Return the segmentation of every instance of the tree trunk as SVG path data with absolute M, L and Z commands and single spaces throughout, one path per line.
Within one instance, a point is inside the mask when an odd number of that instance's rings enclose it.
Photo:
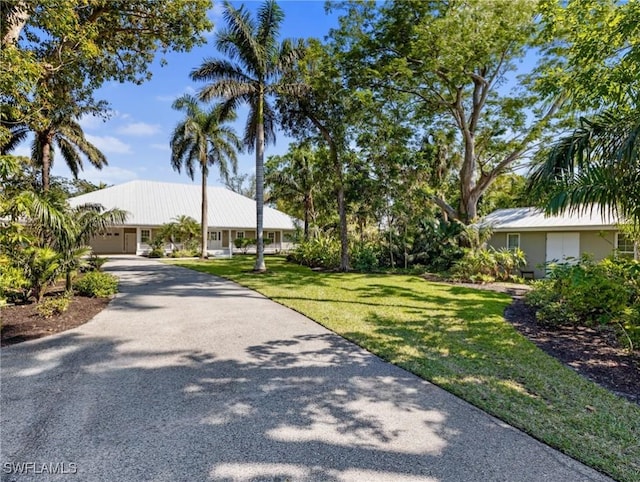
M 344 180 L 343 177 L 342 166 L 340 165 L 337 151 L 335 144 L 331 138 L 329 142 L 330 156 L 335 171 L 338 184 L 337 191 L 337 200 L 340 225 L 341 254 L 340 271 L 347 272 L 350 268 L 349 263 L 348 240 L 347 220 L 345 202 Z
M 307 241 L 309 240 L 309 223 L 310 203 L 309 196 L 305 195 L 304 198 L 304 240 Z
M 264 150 L 265 146 L 264 133 L 264 107 L 263 109 L 264 101 L 262 95 L 258 102 L 258 120 L 256 128 L 256 219 L 257 223 L 256 236 L 256 260 L 254 268 L 254 272 L 262 272 L 266 271 L 266 267 L 264 259 L 263 224 L 264 198 Z
M 5 25 L 5 31 L 0 44 L 3 49 L 11 45 L 15 45 L 19 38 L 20 34 L 27 22 L 30 16 L 30 14 L 25 1 L 18 1 L 11 7 L 2 7 L 7 9 L 2 14 L 1 20 Z
M 200 259 L 208 259 L 207 243 L 208 223 L 208 210 L 207 187 L 207 177 L 208 171 L 204 162 L 201 167 L 202 173 L 202 193 L 201 216 L 201 248 Z
M 52 139 L 50 133 L 37 134 L 40 136 L 41 143 L 40 143 L 42 151 L 41 153 L 42 159 L 41 173 L 42 175 L 42 185 L 43 191 L 48 191 L 50 186 L 51 153 L 51 147 Z

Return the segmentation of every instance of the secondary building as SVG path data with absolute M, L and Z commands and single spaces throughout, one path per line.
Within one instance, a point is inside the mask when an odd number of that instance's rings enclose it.
M 102 235 L 94 237 L 90 243 L 95 254 L 146 254 L 150 249 L 150 242 L 157 236 L 162 225 L 174 221 L 176 217 L 183 215 L 189 216 L 200 222 L 202 187 L 195 185 L 136 180 L 71 198 L 69 201 L 72 207 L 87 204 L 100 204 L 106 209 L 120 208 L 128 212 L 128 218 L 124 225 L 115 226 Z M 214 256 L 233 253 L 233 241 L 237 238 L 256 238 L 256 201 L 221 187 L 208 187 L 208 238 L 207 251 Z M 296 220 L 288 215 L 275 209 L 264 206 L 264 238 L 271 241 L 264 250 L 270 252 L 286 250 L 292 248 L 292 237 L 296 229 Z
M 489 245 L 497 249 L 504 248 L 521 248 L 527 256 L 527 266 L 522 269 L 524 275 L 531 277 L 540 278 L 545 276 L 545 264 L 553 262 L 570 262 L 587 253 L 593 256 L 597 260 L 605 258 L 615 252 L 619 255 L 638 259 L 638 252 L 636 244 L 619 230 L 619 219 L 613 214 L 596 207 L 572 213 L 566 213 L 562 215 L 547 216 L 540 209 L 532 208 L 500 209 L 483 218 L 483 223 L 492 226 L 493 234 L 489 241 Z

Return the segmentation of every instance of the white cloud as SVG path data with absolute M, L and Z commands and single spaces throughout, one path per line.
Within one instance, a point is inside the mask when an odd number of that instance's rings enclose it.
M 124 154 L 131 153 L 131 146 L 114 137 L 110 136 L 96 136 L 88 134 L 87 133 L 86 137 L 88 141 L 95 145 L 98 149 L 104 153 Z
M 163 151 L 168 152 L 172 152 L 168 143 L 164 144 L 160 144 L 154 143 L 156 144 L 150 144 L 150 147 L 154 149 Z
M 160 126 L 157 124 L 150 124 L 142 122 L 131 122 L 117 129 L 117 133 L 124 135 L 137 136 L 152 136 L 160 131 Z

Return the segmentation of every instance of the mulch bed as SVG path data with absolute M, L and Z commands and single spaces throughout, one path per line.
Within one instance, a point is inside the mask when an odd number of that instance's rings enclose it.
M 548 354 L 556 358 L 585 377 L 606 388 L 616 394 L 640 405 L 640 354 L 632 354 L 621 346 L 613 329 L 605 326 L 595 328 L 581 327 L 572 325 L 553 327 L 540 324 L 535 317 L 535 309 L 525 304 L 522 299 L 516 299 L 505 311 L 505 317 L 520 332 Z
M 72 298 L 68 309 L 61 315 L 45 318 L 37 313 L 35 303 L 6 306 L 0 309 L 0 321 L 2 326 L 0 334 L 0 346 L 6 346 L 68 330 L 86 323 L 105 308 L 111 299 L 107 298 L 91 298 L 77 295 Z

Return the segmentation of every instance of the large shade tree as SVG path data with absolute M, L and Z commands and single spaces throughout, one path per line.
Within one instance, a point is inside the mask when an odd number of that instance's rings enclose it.
M 7 146 L 16 130 L 25 128 L 40 137 L 40 143 L 46 147 L 45 138 L 50 136 L 51 129 L 56 129 L 61 118 L 74 120 L 89 112 L 107 115 L 109 105 L 94 99 L 94 92 L 108 80 L 141 83 L 151 77 L 150 66 L 157 56 L 170 51 L 187 51 L 205 41 L 202 32 L 213 27 L 206 15 L 212 0 L 166 0 L 160 3 L 143 0 L 115 1 L 89 0 L 80 2 L 74 0 L 2 0 L 0 11 L 0 96 L 0 149 L 7 153 L 12 146 Z
M 382 98 L 388 95 L 407 94 L 413 101 L 413 116 L 418 131 L 436 128 L 446 133 L 452 130 L 456 133 L 455 142 L 444 146 L 450 155 L 461 159 L 455 169 L 459 193 L 457 204 L 437 193 L 431 199 L 450 217 L 466 223 L 476 220 L 479 200 L 496 179 L 524 157 L 563 103 L 560 95 L 545 105 L 527 92 L 509 92 L 504 84 L 535 39 L 537 5 L 529 0 L 474 0 L 455 2 L 441 0 L 412 2 L 390 0 L 382 3 L 350 1 L 341 4 L 347 12 L 340 19 L 340 28 L 333 33 L 334 42 L 343 52 L 344 61 L 352 86 L 371 89 Z
M 272 105 L 273 96 L 294 88 L 281 82 L 281 75 L 296 60 L 298 49 L 291 40 L 279 41 L 279 30 L 285 14 L 274 0 L 268 0 L 258 8 L 255 21 L 244 5 L 237 9 L 227 1 L 224 5 L 224 18 L 227 26 L 216 34 L 216 47 L 228 58 L 206 58 L 202 65 L 190 72 L 193 80 L 210 82 L 199 92 L 200 99 L 206 101 L 218 98 L 224 99 L 222 106 L 224 112 L 234 110 L 241 104 L 248 104 L 249 110 L 244 135 L 244 143 L 250 152 L 255 151 L 256 159 L 256 221 L 257 255 L 254 270 L 265 271 L 263 232 L 264 190 L 264 159 L 265 145 L 275 142 L 276 114 Z
M 184 168 L 190 178 L 194 179 L 196 167 L 201 171 L 202 200 L 201 205 L 201 258 L 207 258 L 208 207 L 207 190 L 207 180 L 210 167 L 216 165 L 221 177 L 226 180 L 229 176 L 229 163 L 234 173 L 237 171 L 237 150 L 241 148 L 241 144 L 233 129 L 224 123 L 235 120 L 235 112 L 224 108 L 220 105 L 215 105 L 206 110 L 201 107 L 195 97 L 185 94 L 173 103 L 173 108 L 184 113 L 185 117 L 176 127 L 172 135 L 171 144 L 172 153 L 171 160 L 172 167 L 179 172 Z

